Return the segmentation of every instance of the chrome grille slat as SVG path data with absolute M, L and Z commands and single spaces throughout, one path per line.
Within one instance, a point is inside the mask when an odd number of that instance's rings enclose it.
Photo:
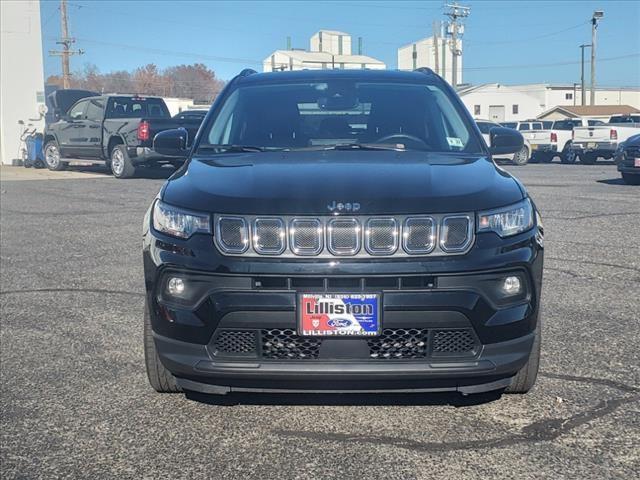
M 353 258 L 437 256 L 466 254 L 474 243 L 475 218 L 473 213 L 455 214 L 372 216 L 302 216 L 216 215 L 214 219 L 215 229 L 215 243 L 222 254 L 261 257 L 269 256 L 295 258 L 305 256 L 324 258 L 346 257 Z

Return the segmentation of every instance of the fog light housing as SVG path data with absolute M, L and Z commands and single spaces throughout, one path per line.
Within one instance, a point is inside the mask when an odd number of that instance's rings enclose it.
M 501 289 L 503 293 L 507 296 L 513 296 L 522 293 L 522 283 L 521 279 L 517 276 L 512 275 L 505 278 L 502 284 Z
M 185 289 L 185 284 L 183 279 L 179 277 L 171 277 L 167 283 L 167 293 L 173 296 L 180 296 L 184 293 Z

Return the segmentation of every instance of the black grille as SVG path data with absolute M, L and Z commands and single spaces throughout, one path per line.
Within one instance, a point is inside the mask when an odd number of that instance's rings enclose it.
M 214 342 L 214 355 L 244 354 L 255 353 L 256 347 L 256 335 L 255 331 L 223 330 L 217 336 Z
M 343 219 L 334 219 L 329 222 L 328 231 L 328 249 L 335 255 L 352 255 L 358 252 L 360 245 L 359 241 L 360 237 L 360 227 L 358 221 L 352 218 L 347 218 Z
M 468 329 L 459 329 L 457 330 L 434 330 L 432 333 L 432 349 L 433 355 L 450 355 L 471 354 L 475 354 L 476 342 L 472 332 Z
M 411 329 L 384 329 L 380 336 L 367 340 L 370 351 L 370 357 L 376 359 L 412 359 L 425 358 L 427 355 L 428 333 L 428 329 Z
M 315 338 L 300 337 L 293 329 L 265 329 L 261 331 L 262 345 L 262 357 L 266 359 L 314 359 L 318 358 L 321 339 Z
M 416 217 L 409 218 L 405 221 L 403 237 L 404 245 L 405 250 L 410 253 L 427 253 L 433 250 L 435 246 L 436 230 L 434 220 L 430 217 Z
M 278 218 L 263 218 L 255 220 L 254 225 L 253 241 L 255 250 L 259 253 L 268 254 L 279 254 L 283 252 L 285 248 L 285 229 L 283 221 Z

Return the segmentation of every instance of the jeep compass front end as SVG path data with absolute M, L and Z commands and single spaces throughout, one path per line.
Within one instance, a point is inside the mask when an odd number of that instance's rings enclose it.
M 184 130 L 167 131 L 156 136 L 153 148 L 166 154 L 186 156 L 188 162 L 168 180 L 146 214 L 144 225 L 144 269 L 146 285 L 145 346 L 147 369 L 152 387 L 161 392 L 188 390 L 217 394 L 233 391 L 457 391 L 468 393 L 502 389 L 521 394 L 535 383 L 540 353 L 540 299 L 543 259 L 543 230 L 535 205 L 521 184 L 494 164 L 491 155 L 517 152 L 524 142 L 518 132 L 502 128 L 492 129 L 490 150 L 455 92 L 438 76 L 430 72 L 311 71 L 258 74 L 247 70 L 231 81 L 213 105 L 188 153 Z

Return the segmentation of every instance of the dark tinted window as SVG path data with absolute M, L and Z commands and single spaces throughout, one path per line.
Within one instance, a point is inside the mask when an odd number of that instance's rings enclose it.
M 543 128 L 543 127 L 541 123 L 532 123 L 532 130 L 542 130 Z
M 90 100 L 85 114 L 87 119 L 94 121 L 101 121 L 103 117 L 103 103 L 97 100 Z
M 518 126 L 518 130 L 522 131 L 526 131 L 530 130 L 530 127 L 528 123 L 523 123 Z
M 503 122 L 501 125 L 507 128 L 515 129 L 517 125 L 517 122 Z
M 553 124 L 553 122 L 551 121 L 542 121 L 543 129 L 551 129 Z
M 578 120 L 560 120 L 555 122 L 554 121 L 553 129 L 558 130 L 563 130 L 568 131 L 572 130 L 576 126 L 580 126 L 582 121 Z
M 240 86 L 227 99 L 203 138 L 200 148 L 210 145 L 228 144 L 287 149 L 315 147 L 319 148 L 358 143 L 380 143 L 410 149 L 445 152 L 452 151 L 480 152 L 482 147 L 466 119 L 466 114 L 438 84 L 414 84 L 371 82 L 358 82 L 352 78 L 326 81 Z
M 640 122 L 640 116 L 632 115 L 623 115 L 619 116 L 612 116 L 609 121 L 609 123 L 633 123 Z
M 485 134 L 489 134 L 491 129 L 497 127 L 501 126 L 500 125 L 489 122 L 476 122 L 481 133 Z
M 598 120 L 588 120 L 588 126 L 597 126 L 606 124 L 602 121 Z
M 150 118 L 169 118 L 170 114 L 163 100 L 159 98 L 125 97 L 113 97 L 109 99 L 106 118 L 137 118 L 141 117 Z
M 89 100 L 82 100 L 75 104 L 69 111 L 68 116 L 73 120 L 79 120 L 83 118 L 86 107 Z

